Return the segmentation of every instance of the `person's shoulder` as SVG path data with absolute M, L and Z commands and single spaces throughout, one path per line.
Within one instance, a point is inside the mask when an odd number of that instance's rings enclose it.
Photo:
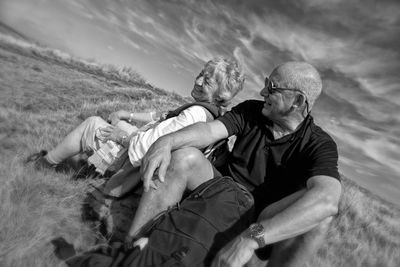
M 191 113 L 196 113 L 200 112 L 202 113 L 208 111 L 208 109 L 202 105 L 195 103 L 193 103 L 193 105 L 188 106 L 180 112 L 182 113 L 186 112 Z
M 186 115 L 190 114 L 189 116 L 193 117 L 197 121 L 211 121 L 218 117 L 219 116 L 219 112 L 217 107 L 216 106 L 212 107 L 205 105 L 204 104 L 200 102 L 196 102 L 189 106 L 181 112 L 181 114 Z M 216 107 L 215 108 L 215 109 L 212 108 Z
M 256 105 L 256 106 L 263 105 L 264 103 L 264 101 L 252 99 L 248 100 L 246 100 L 238 104 L 239 105 L 253 106 Z
M 252 100 L 246 100 L 242 102 L 235 106 L 235 108 L 249 109 L 252 110 L 262 109 L 264 102 L 263 101 L 251 99 Z
M 311 133 L 311 140 L 315 142 L 324 143 L 329 143 L 336 146 L 336 143 L 329 133 L 327 132 L 318 125 L 314 123 L 313 119 L 311 118 L 312 119 L 310 127 Z

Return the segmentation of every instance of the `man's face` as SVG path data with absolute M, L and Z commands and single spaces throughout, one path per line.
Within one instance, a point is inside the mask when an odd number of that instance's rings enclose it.
M 202 102 L 200 101 L 210 102 L 212 101 L 212 97 L 214 93 L 217 89 L 217 84 L 211 75 L 203 70 L 200 74 L 196 77 L 193 89 L 192 88 L 191 96 L 197 101 Z
M 270 77 L 265 79 L 264 86 L 260 93 L 264 98 L 265 103 L 262 110 L 262 114 L 272 120 L 279 120 L 286 116 L 290 113 L 291 107 L 294 101 L 294 97 L 293 93 L 289 90 L 283 90 L 278 88 L 285 88 L 285 83 L 281 76 L 274 71 L 270 76 Z M 274 89 L 275 86 L 278 89 Z

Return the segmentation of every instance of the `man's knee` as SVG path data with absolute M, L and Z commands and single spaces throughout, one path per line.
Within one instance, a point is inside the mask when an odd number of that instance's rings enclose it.
M 174 151 L 172 154 L 172 159 L 171 159 L 174 164 L 176 169 L 180 168 L 178 169 L 185 171 L 189 170 L 189 171 L 194 168 L 197 168 L 199 164 L 203 161 L 202 158 L 205 158 L 204 157 L 200 150 L 199 150 L 195 148 L 184 148 Z
M 181 179 L 183 178 L 186 179 L 188 189 L 192 190 L 202 183 L 212 178 L 213 176 L 213 170 L 211 164 L 205 157 L 201 151 L 195 148 L 184 148 L 173 152 L 169 172 L 173 175 L 175 175 Z

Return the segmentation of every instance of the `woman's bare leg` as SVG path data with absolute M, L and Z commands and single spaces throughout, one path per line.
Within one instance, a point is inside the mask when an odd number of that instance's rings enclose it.
M 89 138 L 86 136 L 84 136 L 86 131 L 91 127 L 94 129 L 99 127 L 104 127 L 108 125 L 104 120 L 99 117 L 92 116 L 88 118 L 84 121 L 77 127 L 70 132 L 55 148 L 49 151 L 45 158 L 52 164 L 57 164 L 73 156 L 83 152 L 82 141 L 83 138 Z M 93 140 L 89 140 L 94 143 L 94 130 L 93 130 L 92 136 L 89 137 Z

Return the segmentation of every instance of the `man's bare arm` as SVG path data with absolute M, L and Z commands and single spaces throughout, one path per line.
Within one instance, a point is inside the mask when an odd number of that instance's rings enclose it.
M 339 181 L 331 177 L 321 175 L 309 178 L 307 182 L 307 187 L 303 195 L 299 197 L 296 201 L 287 207 L 282 211 L 271 217 L 262 212 L 259 217 L 258 221 L 263 225 L 266 231 L 264 237 L 266 245 L 294 237 L 307 232 L 327 218 L 335 215 L 338 211 L 338 207 L 341 194 L 341 185 Z
M 339 181 L 331 177 L 325 176 L 314 176 L 309 179 L 307 183 L 307 188 L 292 195 L 292 199 L 285 204 L 283 204 L 284 208 L 280 207 L 278 212 L 273 212 L 271 217 L 271 206 L 263 211 L 258 218 L 258 222 L 262 224 L 265 230 L 264 239 L 266 244 L 270 244 L 295 237 L 310 230 L 326 219 L 336 214 L 338 210 L 338 206 L 341 193 L 341 185 Z M 213 263 L 213 266 L 219 266 L 219 264 L 227 264 L 227 266 L 242 266 L 249 261 L 258 245 L 256 241 L 243 234 L 236 238 L 219 252 Z
M 142 160 L 141 171 L 141 175 L 145 191 L 146 191 L 151 187 L 155 188 L 155 184 L 152 180 L 154 174 L 158 169 L 158 177 L 161 182 L 163 182 L 171 157 L 171 152 L 178 149 L 186 147 L 190 147 L 203 148 L 220 140 L 228 137 L 228 132 L 225 126 L 222 122 L 216 120 L 211 122 L 201 122 L 191 125 L 173 133 L 161 137 L 151 146 Z

